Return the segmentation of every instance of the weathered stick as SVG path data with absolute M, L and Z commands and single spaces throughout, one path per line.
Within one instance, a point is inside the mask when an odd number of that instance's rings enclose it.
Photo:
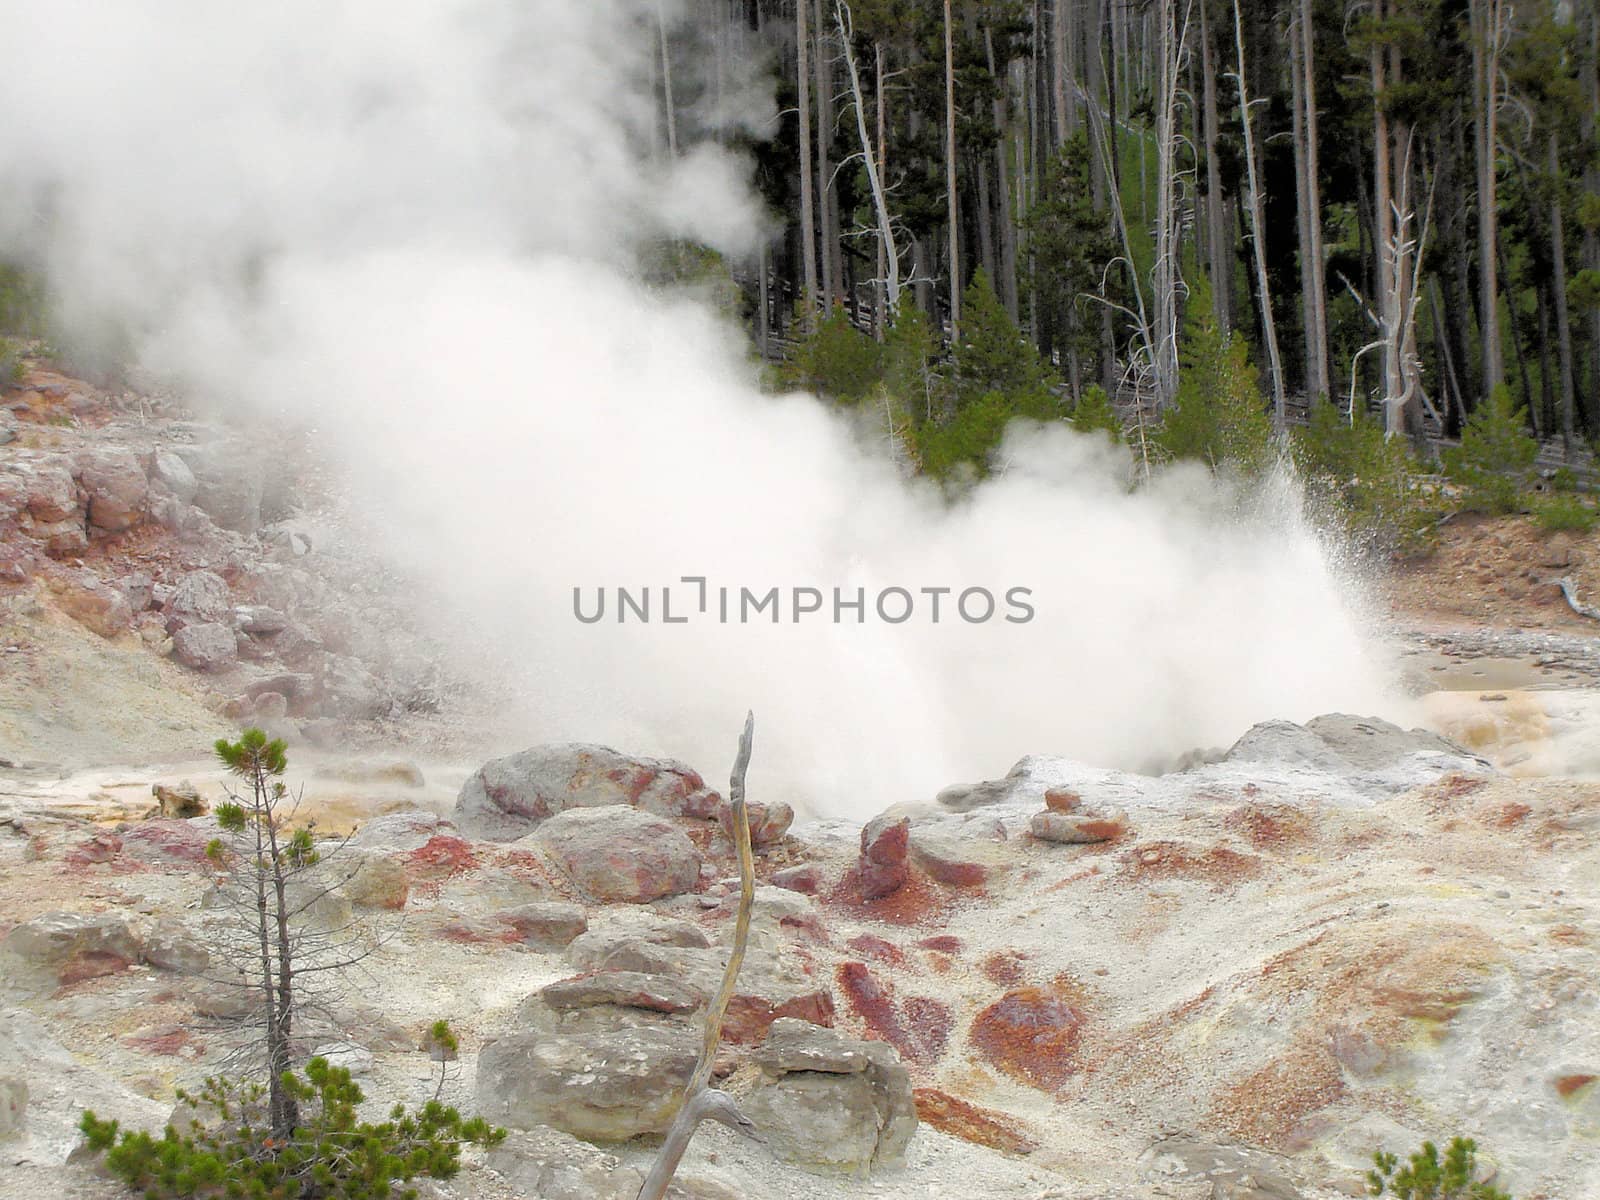
M 702 1120 L 713 1119 L 755 1137 L 755 1126 L 739 1112 L 732 1096 L 708 1086 L 725 1016 L 746 951 L 754 898 L 754 869 L 748 813 L 745 801 L 745 778 L 752 751 L 754 718 L 748 712 L 730 781 L 729 798 L 739 863 L 741 888 L 733 944 L 721 987 L 706 1011 L 704 1040 L 694 1073 L 685 1088 L 685 1098 L 665 1137 L 656 1159 L 637 1196 L 637 1200 L 662 1200 L 694 1133 Z

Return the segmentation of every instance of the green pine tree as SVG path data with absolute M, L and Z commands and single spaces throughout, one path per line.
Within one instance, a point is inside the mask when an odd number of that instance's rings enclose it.
M 1080 433 L 1100 433 L 1109 436 L 1113 442 L 1121 443 L 1126 439 L 1121 421 L 1108 395 L 1103 388 L 1096 384 L 1086 388 L 1068 421 Z
M 1461 445 L 1446 450 L 1443 456 L 1446 475 L 1463 487 L 1462 508 L 1500 515 L 1523 510 L 1534 482 L 1538 445 L 1527 429 L 1526 409 L 1515 406 L 1509 387 L 1501 384 L 1471 415 L 1462 431 Z
M 843 306 L 838 306 L 795 350 L 783 378 L 787 385 L 808 390 L 841 404 L 856 404 L 871 393 L 883 374 L 883 349 L 870 336 L 857 329 L 850 320 Z
M 1257 370 L 1250 362 L 1243 338 L 1219 331 L 1208 307 L 1193 305 L 1186 335 L 1175 407 L 1166 413 L 1155 441 L 1170 458 L 1199 460 L 1218 472 L 1226 471 L 1249 479 L 1260 475 L 1274 459 L 1273 429 L 1258 384 Z
M 1045 420 L 1063 416 L 1061 403 L 1051 389 L 1056 380 L 1052 370 L 1012 320 L 995 293 L 986 272 L 979 269 L 963 294 L 960 340 L 954 350 L 955 384 L 958 409 L 995 393 L 1006 397 L 1015 413 Z
M 1381 552 L 1421 553 L 1431 547 L 1436 515 L 1423 505 L 1415 482 L 1419 469 L 1404 438 L 1386 438 L 1380 420 L 1360 410 L 1351 421 L 1333 403 L 1324 397 L 1314 404 L 1307 425 L 1291 435 L 1290 452 L 1312 513 L 1351 538 L 1361 548 Z

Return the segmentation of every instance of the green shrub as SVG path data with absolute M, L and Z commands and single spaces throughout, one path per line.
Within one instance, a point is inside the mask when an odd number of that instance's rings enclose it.
M 845 404 L 856 404 L 868 395 L 883 373 L 882 348 L 873 338 L 853 325 L 843 305 L 839 305 L 815 330 L 796 347 L 785 373 L 787 383 Z
M 1600 518 L 1595 509 L 1577 497 L 1569 494 L 1556 494 L 1538 504 L 1535 509 L 1535 518 L 1540 529 L 1546 533 L 1565 531 L 1587 532 L 1593 529 Z
M 1464 488 L 1462 509 L 1497 514 L 1521 512 L 1534 482 L 1538 445 L 1527 429 L 1525 409 L 1516 407 L 1508 387 L 1501 385 L 1494 389 L 1489 399 L 1474 411 L 1463 428 L 1460 446 L 1444 451 L 1445 474 Z
M 148 1199 L 259 1197 L 287 1200 L 367 1200 L 380 1197 L 415 1198 L 416 1188 L 399 1187 L 418 1177 L 447 1178 L 457 1174 L 462 1143 L 497 1144 L 506 1134 L 478 1118 L 463 1119 L 457 1111 L 433 1099 L 411 1114 L 398 1104 L 381 1124 L 357 1120 L 355 1106 L 365 1098 L 347 1071 L 314 1057 L 301 1077 L 288 1072 L 284 1081 L 299 1099 L 301 1120 L 290 1139 L 274 1140 L 266 1119 L 263 1089 L 210 1078 L 198 1096 L 179 1091 L 180 1101 L 217 1119 L 212 1126 L 191 1117 L 184 1132 L 169 1124 L 162 1136 L 120 1131 L 116 1121 L 103 1121 L 87 1110 L 79 1124 L 91 1152 L 104 1155 L 109 1172 Z
M 1436 515 L 1425 503 L 1418 486 L 1419 468 L 1404 439 L 1386 437 L 1380 422 L 1368 413 L 1358 412 L 1352 422 L 1332 402 L 1322 398 L 1313 405 L 1307 426 L 1291 435 L 1291 455 L 1313 515 L 1338 529 L 1361 547 L 1383 553 L 1420 554 L 1431 548 L 1436 536 Z
M 1475 1158 L 1477 1146 L 1471 1139 L 1457 1137 L 1451 1141 L 1441 1162 L 1436 1145 L 1424 1141 L 1421 1150 L 1411 1155 L 1408 1163 L 1402 1167 L 1395 1155 L 1379 1151 L 1373 1155 L 1375 1169 L 1367 1174 L 1368 1193 L 1375 1197 L 1390 1196 L 1402 1200 L 1512 1200 L 1509 1194 L 1474 1179 L 1477 1169 Z

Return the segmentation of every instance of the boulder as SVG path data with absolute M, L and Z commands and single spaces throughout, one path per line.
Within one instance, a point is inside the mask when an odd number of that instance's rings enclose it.
M 1000 804 L 1010 799 L 1016 787 L 1016 779 L 1010 777 L 1000 780 L 984 781 L 972 784 L 952 785 L 941 790 L 936 797 L 936 803 L 950 811 L 967 812 L 977 808 Z
M 118 451 L 105 450 L 96 452 L 80 464 L 79 481 L 88 501 L 88 518 L 91 525 L 108 532 L 121 532 L 132 528 L 144 519 L 148 494 L 148 482 L 143 468 L 134 454 Z
M 491 1122 L 524 1129 L 547 1125 L 589 1140 L 624 1141 L 642 1134 L 664 1132 L 676 1111 L 697 1059 L 700 1039 L 694 1030 L 659 1025 L 564 1034 L 539 1031 L 514 1034 L 485 1044 L 479 1054 L 476 1084 L 477 1112 Z
M 27 966 L 49 972 L 62 984 L 117 972 L 140 961 L 143 947 L 125 920 L 115 915 L 50 912 L 15 926 L 0 943 L 0 948 Z
M 791 806 L 782 800 L 769 803 L 747 803 L 747 811 L 752 847 L 757 850 L 764 850 L 781 842 L 793 822 L 795 814 Z M 733 830 L 732 806 L 724 800 L 718 805 L 717 819 L 724 833 L 731 841 L 734 835 Z
M 687 837 L 665 820 L 620 804 L 605 807 L 568 809 L 544 822 L 534 837 L 586 896 L 600 903 L 642 903 L 692 890 L 699 881 L 700 857 Z
M 958 815 L 931 808 L 912 814 L 908 836 L 909 858 L 933 879 L 952 886 L 971 887 L 984 885 L 991 874 L 1008 868 L 1013 861 L 1005 846 L 1007 836 L 1003 823 L 995 817 L 978 812 Z
M 879 899 L 899 889 L 908 879 L 908 860 L 910 825 L 909 816 L 891 810 L 874 818 L 863 827 L 860 839 L 860 855 L 858 867 L 858 878 L 862 896 L 866 899 Z
M 192 502 L 222 528 L 245 534 L 254 534 L 262 525 L 262 507 L 266 483 L 266 466 L 261 455 L 245 444 L 214 443 L 209 445 L 178 447 L 175 452 L 189 468 L 195 481 Z
M 1030 832 L 1036 839 L 1063 844 L 1088 844 L 1112 840 L 1126 833 L 1128 826 L 1126 813 L 1121 810 L 1109 810 L 1102 814 L 1047 810 L 1034 815 L 1030 823 Z
M 67 467 L 54 463 L 38 465 L 27 481 L 27 510 L 34 522 L 41 526 L 51 526 L 58 523 L 71 522 L 81 525 L 82 515 L 77 487 L 71 472 Z
M 455 812 L 456 823 L 472 837 L 494 840 L 515 840 L 556 814 L 574 808 L 627 805 L 660 815 L 715 818 L 720 797 L 706 787 L 697 772 L 677 761 L 631 757 L 601 745 L 555 744 L 536 747 L 486 763 L 469 778 L 460 791 Z
M 671 1014 L 690 1013 L 704 1005 L 708 997 L 696 988 L 667 977 L 622 970 L 606 970 L 581 975 L 546 985 L 537 995 L 552 1010 L 563 1011 L 600 1005 L 613 1005 Z
M 133 610 L 124 591 L 105 582 L 89 570 L 66 570 L 50 579 L 51 590 L 62 611 L 82 625 L 105 638 L 112 639 L 128 631 L 133 623 Z
M 210 962 L 209 950 L 181 922 L 167 917 L 157 921 L 144 940 L 144 960 L 156 968 L 179 974 L 194 975 L 204 971 Z
M 179 662 L 192 669 L 210 672 L 224 669 L 237 661 L 237 639 L 231 627 L 216 621 L 194 624 L 185 624 L 173 634 L 173 653 Z
M 554 950 L 566 947 L 587 930 L 588 924 L 584 910 L 579 905 L 558 901 L 536 901 L 506 909 L 496 914 L 496 919 L 514 930 L 521 943 L 540 950 Z
M 208 811 L 208 806 L 193 783 L 185 779 L 176 785 L 168 786 L 158 783 L 152 785 L 152 793 L 157 801 L 157 815 L 164 818 L 185 819 L 203 815 Z
M 170 633 L 187 624 L 214 623 L 227 625 L 231 632 L 232 607 L 230 590 L 227 584 L 219 575 L 207 570 L 198 570 L 186 574 L 178 583 L 163 606 Z
M 198 484 L 193 472 L 179 455 L 168 451 L 160 451 L 155 454 L 153 464 L 153 478 L 161 484 L 178 500 L 185 504 L 191 503 L 196 495 Z
M 764 1080 L 741 1103 L 741 1108 L 779 1158 L 805 1166 L 863 1174 L 880 1167 L 900 1164 L 918 1122 L 909 1074 L 892 1049 L 882 1042 L 860 1041 L 798 1020 L 775 1021 L 764 1045 L 752 1054 Z
M 234 623 L 240 631 L 254 635 L 272 635 L 280 633 L 288 626 L 288 617 L 278 610 L 264 605 L 244 605 L 234 609 Z
M 215 836 L 215 828 L 208 823 L 202 824 L 183 819 L 154 818 L 133 824 L 121 832 L 123 851 L 129 856 L 148 863 L 195 868 L 210 865 L 206 850 Z
M 759 1044 L 777 1019 L 793 1018 L 830 1027 L 836 1015 L 831 986 L 815 978 L 801 961 L 784 959 L 777 951 L 758 941 L 750 946 L 727 1009 L 723 1032 L 725 1042 L 740 1045 Z M 630 972 L 655 978 L 659 987 L 673 982 L 708 996 L 716 994 L 721 984 L 729 951 L 727 947 L 674 946 L 651 941 L 622 929 L 606 928 L 577 938 L 569 949 L 569 960 L 581 970 L 592 972 Z

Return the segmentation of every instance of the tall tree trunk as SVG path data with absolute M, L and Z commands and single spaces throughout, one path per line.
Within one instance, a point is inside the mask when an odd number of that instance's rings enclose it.
M 834 131 L 832 72 L 830 59 L 825 47 L 822 0 L 813 0 L 815 6 L 817 52 L 814 61 L 817 102 L 817 164 L 820 201 L 823 307 L 824 313 L 831 314 L 835 303 L 841 299 L 842 281 L 838 253 L 840 244 L 837 205 L 837 192 L 831 164 L 831 147 Z
M 1210 0 L 1199 0 L 1202 52 L 1203 133 L 1206 162 L 1207 189 L 1205 211 L 1213 313 L 1219 329 L 1226 334 L 1232 327 L 1232 306 L 1231 302 L 1233 254 L 1223 197 L 1219 154 L 1220 126 L 1217 102 L 1215 51 L 1209 25 L 1208 12 Z
M 810 77 L 810 36 L 808 24 L 809 0 L 799 0 L 796 4 L 799 168 L 801 203 L 800 231 L 804 277 L 803 307 L 804 311 L 804 333 L 815 331 L 818 294 L 818 274 L 811 132 Z
M 1311 285 L 1306 293 L 1310 310 L 1307 337 L 1308 391 L 1313 398 L 1331 391 L 1326 298 L 1325 262 L 1320 183 L 1320 141 L 1315 79 L 1315 28 L 1311 0 L 1300 0 L 1299 19 L 1300 36 L 1301 106 L 1304 116 L 1304 151 L 1303 192 L 1299 202 L 1304 211 L 1308 241 L 1309 264 L 1302 262 L 1302 272 L 1310 271 Z
M 1245 152 L 1249 193 L 1249 214 L 1256 269 L 1261 328 L 1268 356 L 1276 422 L 1279 429 L 1284 428 L 1286 421 L 1286 397 L 1266 260 L 1264 206 L 1257 165 L 1251 106 L 1246 79 L 1245 46 L 1241 0 L 1234 0 L 1234 15 L 1238 68 L 1236 77 L 1239 91 L 1241 122 Z
M 1548 169 L 1550 173 L 1552 193 L 1550 222 L 1552 268 L 1551 289 L 1556 325 L 1560 415 L 1564 451 L 1570 456 L 1575 435 L 1575 381 L 1573 365 L 1573 347 L 1568 304 L 1561 162 L 1557 134 L 1553 129 L 1548 136 Z
M 1469 0 L 1474 81 L 1474 107 L 1478 188 L 1478 230 L 1480 281 L 1480 333 L 1482 341 L 1483 385 L 1486 395 L 1503 380 L 1502 348 L 1499 328 L 1497 176 L 1496 163 L 1498 148 L 1499 62 L 1503 20 L 1502 0 Z
M 675 107 L 667 22 L 663 0 L 657 0 L 656 6 L 663 91 L 668 152 L 672 158 L 676 158 L 678 151 Z
M 1018 293 L 1016 273 L 1016 240 L 1011 208 L 1012 203 L 1010 169 L 1009 72 L 1003 77 L 998 69 L 992 29 L 986 25 L 984 32 L 987 65 L 996 90 L 996 98 L 993 103 L 993 118 L 998 132 L 995 155 L 998 196 L 998 272 L 995 278 L 996 290 L 1011 319 L 1018 321 Z
M 1065 12 L 1073 0 L 1052 0 L 1050 8 L 1051 50 L 1054 144 L 1059 147 L 1069 139 L 1076 126 L 1076 108 L 1070 54 L 1071 38 Z
M 900 289 L 898 259 L 887 201 L 878 166 L 878 155 L 868 131 L 865 103 L 853 47 L 853 25 L 847 0 L 835 0 L 835 16 L 850 86 L 864 165 L 877 218 L 879 237 L 878 254 L 879 284 L 887 298 L 887 308 L 891 311 L 898 302 Z M 882 47 L 878 44 L 876 51 L 879 85 L 878 129 L 879 145 L 883 145 L 882 70 Z M 881 334 L 884 323 L 881 306 L 877 323 Z
M 945 113 L 946 133 L 945 151 L 947 182 L 947 210 L 949 261 L 949 313 L 951 342 L 957 344 L 960 315 L 960 265 L 957 188 L 957 134 L 955 120 L 955 81 L 951 0 L 943 0 L 946 101 Z
M 1581 129 L 1587 164 L 1583 178 L 1585 193 L 1600 201 L 1600 11 L 1593 4 L 1580 7 L 1586 27 L 1583 51 L 1580 55 L 1582 88 L 1580 94 Z M 1590 362 L 1587 394 L 1589 398 L 1586 416 L 1591 434 L 1600 426 L 1600 305 L 1591 309 L 1589 317 L 1589 354 Z M 1600 272 L 1600 230 L 1586 225 L 1582 245 L 1582 261 L 1586 269 Z
M 1175 0 L 1159 0 L 1157 42 L 1159 55 L 1157 85 L 1156 133 L 1158 138 L 1157 157 L 1156 236 L 1154 274 L 1154 327 L 1156 338 L 1154 372 L 1155 398 L 1159 409 L 1170 407 L 1176 397 L 1178 370 L 1178 293 L 1181 286 L 1179 230 L 1176 207 L 1176 125 L 1179 75 L 1186 29 L 1178 26 Z

